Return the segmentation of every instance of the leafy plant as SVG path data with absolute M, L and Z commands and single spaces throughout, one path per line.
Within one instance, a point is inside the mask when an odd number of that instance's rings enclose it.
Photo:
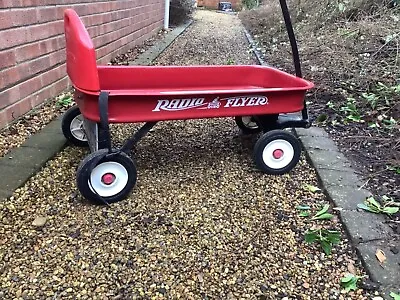
M 391 297 L 395 300 L 400 300 L 400 294 L 394 293 L 395 292 L 390 292 L 390 297 Z
M 235 63 L 235 62 L 232 58 L 228 58 L 227 62 L 225 63 L 228 65 L 234 65 Z
M 308 230 L 305 234 L 305 241 L 310 244 L 315 242 L 319 243 L 326 255 L 330 255 L 332 250 L 333 245 L 339 244 L 340 240 L 340 232 L 334 230 L 320 229 L 317 229 L 313 230 Z
M 362 117 L 356 105 L 356 100 L 353 98 L 349 97 L 348 99 L 347 97 L 347 101 L 346 105 L 342 106 L 340 109 L 340 111 L 344 112 L 346 115 L 346 119 L 350 121 L 357 122 L 363 122 Z
M 372 197 L 367 198 L 364 202 L 357 205 L 358 208 L 374 213 L 378 214 L 383 213 L 390 215 L 394 214 L 398 212 L 400 207 L 400 203 L 396 202 L 395 202 L 390 198 L 386 196 L 381 197 L 385 201 L 384 205 L 382 205 Z
M 400 174 L 400 166 L 390 166 L 389 165 L 388 170 L 395 172 L 396 174 Z
M 346 291 L 348 292 L 352 290 L 354 291 L 357 290 L 357 283 L 362 277 L 351 274 L 347 274 L 346 276 L 341 279 L 341 284 L 345 290 Z
M 329 213 L 327 213 L 328 209 L 329 209 L 329 205 L 327 204 L 325 204 L 322 209 L 317 212 L 312 218 L 312 220 L 328 220 L 332 219 L 333 215 Z
M 326 103 L 326 106 L 331 109 L 334 110 L 336 110 L 335 104 L 333 103 L 331 102 L 333 101 L 330 101 Z
M 57 100 L 56 105 L 59 106 L 63 106 L 65 107 L 70 105 L 73 101 L 73 97 L 69 94 L 65 94 L 63 95 Z
M 299 210 L 300 210 L 299 216 L 303 217 L 307 217 L 310 216 L 310 212 L 308 210 L 312 209 L 311 208 L 310 206 L 304 205 L 300 205 L 295 208 Z

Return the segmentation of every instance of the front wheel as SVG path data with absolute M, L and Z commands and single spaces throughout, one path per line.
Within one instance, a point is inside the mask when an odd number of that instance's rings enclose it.
M 74 106 L 66 111 L 62 119 L 62 131 L 66 139 L 74 145 L 81 147 L 88 147 L 88 142 L 86 134 L 84 130 L 84 120 L 83 116 L 80 111 L 78 106 Z
M 272 130 L 262 135 L 257 142 L 254 148 L 254 157 L 255 163 L 260 170 L 268 174 L 275 175 L 281 175 L 289 172 L 295 167 L 300 159 L 301 151 L 301 145 L 297 138 L 292 134 L 286 131 L 280 130 Z
M 82 196 L 90 201 L 98 204 L 113 203 L 123 200 L 129 195 L 136 183 L 137 179 L 137 172 L 135 164 L 129 156 L 122 152 L 108 154 L 108 150 L 102 149 L 103 150 L 96 151 L 87 156 L 80 164 L 77 171 L 77 186 Z

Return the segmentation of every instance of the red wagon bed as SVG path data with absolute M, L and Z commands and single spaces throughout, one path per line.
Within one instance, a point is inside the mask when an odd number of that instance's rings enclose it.
M 110 202 L 118 201 L 125 197 L 136 181 L 136 170 L 125 156 L 136 143 L 159 121 L 169 120 L 223 117 L 235 117 L 239 127 L 246 132 L 256 132 L 262 130 L 266 132 L 257 143 L 255 149 L 255 162 L 263 171 L 273 174 L 283 174 L 293 168 L 299 157 L 300 147 L 296 138 L 286 131 L 278 130 L 288 127 L 307 127 L 310 123 L 305 119 L 292 119 L 280 121 L 279 114 L 298 112 L 304 110 L 304 99 L 306 91 L 313 87 L 312 83 L 303 79 L 286 73 L 271 67 L 254 65 L 238 66 L 98 66 L 93 44 L 82 22 L 74 10 L 65 10 L 65 29 L 67 60 L 67 72 L 76 90 L 75 99 L 77 106 L 68 111 L 63 120 L 63 132 L 69 140 L 78 145 L 90 145 L 93 154 L 82 162 L 77 178 L 79 189 L 86 198 Z M 109 123 L 133 123 L 136 122 L 147 122 L 121 149 L 112 150 Z M 91 177 L 101 165 L 103 170 L 97 179 Z M 120 188 L 114 188 L 117 181 L 127 183 Z M 122 169 L 115 170 L 110 166 L 115 166 L 117 160 Z M 129 176 L 134 176 L 133 185 L 129 183 Z M 128 179 L 118 178 L 117 174 Z

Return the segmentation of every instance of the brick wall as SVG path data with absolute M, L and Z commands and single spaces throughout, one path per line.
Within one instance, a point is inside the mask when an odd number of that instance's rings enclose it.
M 241 9 L 242 5 L 242 1 L 240 0 L 232 0 L 228 1 L 222 0 L 198 0 L 197 2 L 198 6 L 203 6 L 208 8 L 217 9 L 218 7 L 219 2 L 230 2 L 232 5 L 233 9 L 237 10 Z
M 141 43 L 153 35 L 162 27 L 164 14 L 164 0 L 8 0 L 0 0 L 0 127 L 4 127 L 8 123 L 48 99 L 57 95 L 69 86 L 69 81 L 66 76 L 65 59 L 65 43 L 63 31 L 63 11 L 67 8 L 74 8 L 82 19 L 94 43 L 99 63 L 105 64 L 117 55 L 125 52 L 134 46 Z

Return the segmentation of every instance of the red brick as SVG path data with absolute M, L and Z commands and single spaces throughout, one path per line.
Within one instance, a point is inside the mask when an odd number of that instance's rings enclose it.
M 0 70 L 4 68 L 9 67 L 15 65 L 16 61 L 15 52 L 12 50 L 8 50 L 6 51 L 0 51 Z M 0 87 L 1 89 L 1 85 Z
M 0 112 L 0 126 L 4 126 L 10 123 L 14 120 L 18 118 L 20 116 L 26 113 L 32 109 L 31 105 L 29 101 L 30 100 L 24 100 L 17 102 Z
M 20 98 L 21 100 L 20 93 L 18 87 L 13 87 L 11 88 L 0 92 L 0 108 L 3 108 L 10 105 L 11 104 L 17 102 Z
M 62 20 L 63 18 L 63 13 L 65 9 L 66 8 L 62 7 L 51 6 L 49 7 L 40 7 L 36 8 L 36 16 L 37 20 L 39 23 L 43 23 L 58 20 Z
M 22 77 L 24 73 L 24 69 L 19 66 L 15 66 L 1 71 L 0 84 L 0 90 L 6 89 L 9 85 L 16 83 L 21 80 Z

